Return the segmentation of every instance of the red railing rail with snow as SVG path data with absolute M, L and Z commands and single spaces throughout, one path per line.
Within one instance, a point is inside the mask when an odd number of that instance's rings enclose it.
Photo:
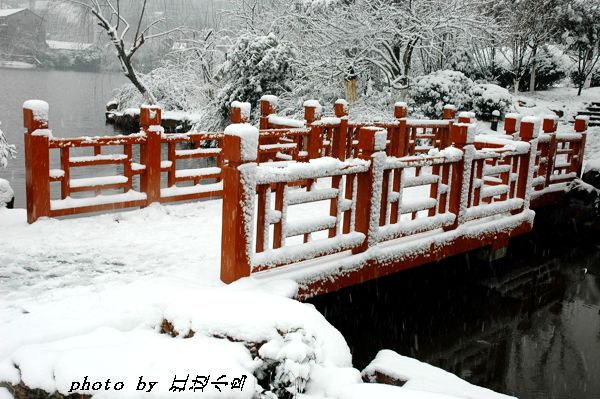
M 26 165 L 26 187 L 28 222 L 32 223 L 41 217 L 54 217 L 135 207 L 143 207 L 155 202 L 164 203 L 222 196 L 221 170 L 223 133 L 197 132 L 178 134 L 164 134 L 161 125 L 161 109 L 157 107 L 143 106 L 140 112 L 141 131 L 137 134 L 96 137 L 63 138 L 53 137 L 48 127 L 48 104 L 42 101 L 29 101 L 24 104 L 24 124 L 27 130 L 24 137 Z M 288 129 L 261 131 L 261 138 L 278 140 L 309 134 L 309 129 Z M 113 166 L 117 168 L 111 176 L 74 177 L 74 169 L 102 167 Z M 209 165 L 200 167 L 185 167 L 186 161 L 206 159 Z M 244 121 L 244 117 L 239 106 L 233 106 L 232 120 Z M 55 150 L 59 153 L 60 167 L 51 168 L 51 156 Z M 52 183 L 60 184 L 58 198 L 52 199 Z M 91 197 L 73 198 L 72 193 L 94 193 Z M 260 149 L 261 154 L 272 153 L 273 148 Z M 103 195 L 106 190 L 121 190 L 122 192 Z M 134 178 L 139 178 L 138 190 L 134 189 Z M 192 185 L 180 186 L 180 182 L 192 182 Z
M 229 210 L 223 213 L 223 243 L 227 243 L 222 252 L 222 280 L 228 283 L 252 274 L 263 275 L 283 266 L 304 263 L 292 273 L 306 283 L 301 290 L 300 296 L 330 291 L 352 283 L 392 272 L 402 266 L 393 256 L 383 260 L 377 257 L 379 249 L 397 241 L 409 242 L 423 233 L 436 232 L 440 234 L 439 242 L 426 245 L 426 253 L 411 259 L 413 263 L 437 259 L 485 245 L 504 246 L 511 236 L 530 230 L 533 220 L 529 209 L 534 168 L 530 167 L 537 154 L 537 129 L 534 121 L 522 121 L 519 142 L 499 137 L 491 140 L 475 135 L 475 125 L 452 124 L 448 140 L 453 146 L 430 151 L 428 155 L 388 156 L 385 151 L 389 146 L 389 131 L 380 127 L 361 127 L 358 134 L 357 157 L 344 160 L 333 158 L 314 159 L 309 162 L 284 165 L 258 164 L 251 158 L 242 159 L 241 153 L 254 139 L 240 134 L 224 139 L 232 144 L 225 157 L 225 166 L 230 172 L 224 180 L 224 206 Z M 354 272 L 344 271 L 334 263 L 333 269 L 340 271 L 338 278 L 328 280 L 316 277 L 321 271 L 317 266 L 313 276 L 307 263 L 327 262 L 328 256 L 348 251 L 358 260 Z M 479 234 L 460 233 L 497 215 L 516 215 L 509 228 L 490 227 Z M 316 216 L 318 208 L 294 221 L 289 218 L 291 207 L 328 202 L 326 214 Z M 320 239 L 314 240 L 314 234 L 321 234 Z M 285 242 L 296 237 L 293 243 Z M 308 182 L 304 187 L 298 182 Z
M 48 129 L 47 104 L 37 101 L 24 104 L 26 161 L 28 221 L 32 222 L 43 216 L 59 216 L 143 206 L 156 202 L 168 202 L 220 196 L 222 192 L 221 176 L 223 133 L 193 132 L 182 134 L 161 134 L 161 110 L 156 107 L 143 107 L 141 113 L 141 133 L 125 136 L 54 138 Z M 261 111 L 258 154 L 260 162 L 273 161 L 307 161 L 325 156 L 341 159 L 358 158 L 359 131 L 369 125 L 385 129 L 387 133 L 385 152 L 388 156 L 399 157 L 426 154 L 433 149 L 444 149 L 450 144 L 450 132 L 454 123 L 455 113 L 453 105 L 444 107 L 444 120 L 409 120 L 406 103 L 396 103 L 394 109 L 395 121 L 371 124 L 349 120 L 347 102 L 338 99 L 334 106 L 334 117 L 322 117 L 322 107 L 317 101 L 307 101 L 304 105 L 304 121 L 276 116 L 277 97 L 265 96 L 261 101 Z M 533 184 L 535 188 L 532 198 L 535 207 L 554 202 L 562 193 L 569 182 L 577 177 L 581 170 L 587 125 L 585 120 L 577 119 L 574 133 L 556 133 L 556 118 L 548 118 L 543 121 L 544 133 L 540 135 Z M 117 166 L 120 173 L 102 177 L 78 177 L 80 167 L 98 167 L 107 165 Z M 519 138 L 521 117 L 510 113 L 505 120 L 505 134 L 499 138 Z M 233 102 L 231 110 L 232 123 L 242 123 L 248 120 L 251 106 L 247 103 Z M 497 184 L 505 187 L 507 177 L 483 176 L 483 165 L 476 170 L 488 185 Z M 60 152 L 60 167 L 50 169 L 50 154 L 53 150 Z M 60 197 L 51 199 L 50 183 L 60 183 Z M 211 165 L 186 167 L 186 161 L 204 159 Z M 473 115 L 462 112 L 457 119 L 462 123 L 471 123 Z M 85 198 L 73 198 L 72 193 L 91 192 L 96 196 Z M 385 171 L 384 190 L 395 182 L 386 179 L 393 172 Z M 490 170 L 499 160 L 486 160 L 485 170 Z M 100 195 L 105 190 L 123 190 L 120 194 Z M 92 149 L 91 153 L 75 154 L 82 148 Z M 489 191 L 483 191 L 482 202 L 487 202 Z M 134 190 L 134 178 L 139 178 L 139 190 Z M 192 186 L 179 186 L 181 182 L 193 182 Z M 396 206 L 392 204 L 389 212 L 395 212 Z M 343 178 L 335 176 L 334 183 Z M 487 147 L 493 147 L 488 138 Z
M 374 126 L 384 128 L 388 131 L 388 141 L 385 149 L 388 155 L 401 156 L 427 153 L 431 148 L 445 148 L 448 143 L 450 128 L 455 118 L 455 108 L 451 105 L 444 106 L 443 120 L 408 119 L 408 105 L 402 101 L 395 104 L 393 114 L 395 120 L 391 122 L 364 122 L 348 120 L 348 105 L 346 101 L 341 99 L 337 100 L 334 105 L 334 117 L 323 117 L 323 107 L 315 100 L 309 100 L 304 103 L 304 120 L 294 119 L 277 115 L 277 97 L 268 95 L 262 97 L 260 104 L 260 129 L 271 129 L 307 127 L 311 129 L 310 133 L 296 140 L 278 143 L 289 147 L 280 149 L 285 152 L 288 148 L 296 149 L 296 153 L 284 155 L 280 153 L 272 156 L 271 159 L 284 159 L 305 160 L 327 156 L 343 159 L 354 157 L 358 143 L 358 133 L 363 126 Z M 275 139 L 268 144 L 276 146 Z M 466 121 L 459 118 L 459 122 Z

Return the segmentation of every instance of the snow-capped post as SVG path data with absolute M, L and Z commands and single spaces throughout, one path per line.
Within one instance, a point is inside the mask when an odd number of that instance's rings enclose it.
M 332 156 L 341 160 L 345 160 L 352 147 L 352 142 L 347 141 L 352 139 L 348 137 L 348 102 L 344 99 L 336 99 L 334 106 L 334 113 L 337 118 L 340 118 L 340 126 L 334 131 L 333 138 Z
M 323 143 L 323 127 L 319 125 L 313 125 L 313 122 L 321 118 L 322 110 L 320 103 L 316 100 L 308 100 L 303 103 L 304 111 L 304 117 L 306 126 L 311 128 L 308 147 L 308 155 L 309 159 L 319 158 L 321 155 L 321 151 Z
M 574 128 L 575 132 L 580 133 L 581 135 L 581 141 L 578 142 L 576 146 L 577 147 L 574 152 L 577 154 L 576 162 L 573 162 L 572 168 L 573 169 L 569 171 L 575 172 L 579 178 L 582 174 L 583 163 L 586 139 L 589 121 L 589 116 L 580 115 L 576 117 Z
M 221 268 L 220 277 L 223 282 L 230 283 L 243 277 L 250 275 L 251 267 L 250 259 L 252 242 L 251 238 L 254 213 L 254 199 L 256 192 L 255 179 L 259 132 L 256 128 L 248 124 L 232 124 L 225 129 L 223 143 L 223 156 L 224 162 L 222 170 L 223 188 L 222 230 L 221 253 Z
M 348 116 L 348 102 L 344 99 L 338 99 L 335 101 L 334 108 L 334 113 L 336 117 L 341 118 L 347 116 Z
M 443 119 L 451 121 L 447 130 L 442 128 L 441 132 L 440 141 L 440 145 L 441 149 L 445 148 L 450 145 L 450 131 L 451 127 L 454 122 L 456 115 L 456 106 L 451 104 L 446 104 L 443 108 Z
M 493 110 L 491 114 L 491 120 L 490 118 L 491 126 L 491 130 L 496 131 L 498 130 L 498 125 L 500 114 L 501 113 L 497 110 Z
M 394 117 L 397 119 L 406 118 L 408 115 L 408 108 L 407 103 L 403 102 L 396 102 L 394 105 Z
M 230 107 L 230 115 L 231 123 L 234 124 L 245 123 L 249 122 L 251 109 L 251 105 L 247 102 L 233 101 Z
M 520 114 L 512 113 L 505 114 L 504 127 L 505 134 L 510 135 L 514 135 L 519 129 L 520 122 L 521 120 L 521 116 Z
M 463 155 L 460 161 L 453 165 L 450 180 L 449 206 L 447 210 L 457 216 L 453 224 L 444 228 L 445 231 L 456 229 L 461 222 L 462 216 L 465 212 L 469 193 L 469 188 L 471 177 L 471 163 L 474 150 L 473 144 L 475 133 L 475 126 L 463 123 L 453 124 L 450 129 L 450 140 L 455 148 L 463 151 Z
M 520 123 L 519 140 L 530 143 L 530 148 L 528 153 L 521 156 L 519 164 L 518 178 L 516 190 L 516 197 L 523 199 L 524 203 L 522 208 L 511 212 L 514 214 L 518 213 L 525 209 L 529 209 L 530 194 L 533 189 L 532 185 L 533 181 L 534 166 L 537 158 L 537 139 L 539 135 L 540 125 L 540 121 L 538 117 L 524 117 Z
M 27 217 L 28 223 L 34 223 L 39 217 L 49 216 L 50 210 L 50 170 L 49 147 L 49 139 L 52 137 L 51 132 L 48 128 L 48 120 L 49 106 L 47 102 L 39 100 L 28 100 L 23 105 L 24 126 L 27 130 L 24 136 L 25 154 L 26 184 Z
M 542 125 L 543 132 L 550 137 L 548 141 L 544 143 L 542 150 L 541 156 L 546 158 L 546 163 L 540 166 L 540 177 L 545 172 L 545 187 L 549 186 L 551 183 L 551 176 L 553 175 L 557 143 L 556 140 L 556 133 L 558 122 L 558 117 L 554 115 L 544 117 Z
M 146 140 L 144 144 L 140 145 L 140 161 L 145 165 L 145 169 L 140 178 L 140 191 L 147 194 L 147 203 L 148 205 L 154 202 L 159 202 L 160 198 L 161 170 L 161 137 L 163 130 L 161 125 L 162 119 L 160 107 L 155 105 L 142 105 L 140 109 L 140 123 L 142 131 L 146 134 Z
M 473 113 L 464 111 L 462 112 L 460 112 L 458 116 L 458 123 L 468 124 L 472 123 L 472 120 L 474 116 Z
M 454 105 L 450 104 L 446 104 L 443 108 L 443 119 L 446 120 L 454 120 L 456 116 L 456 108 Z
M 387 139 L 387 130 L 383 128 L 373 127 L 363 127 L 359 129 L 358 158 L 370 161 L 370 166 L 367 172 L 357 174 L 357 193 L 355 209 L 355 231 L 365 234 L 365 239 L 361 245 L 353 249 L 353 254 L 364 252 L 370 247 L 376 244 L 376 239 L 375 234 L 379 226 L 381 205 L 383 174 L 386 157 L 385 151 Z
M 269 115 L 277 113 L 277 108 L 278 98 L 273 95 L 263 95 L 260 100 L 260 112 L 261 114 L 259 122 L 259 129 L 264 130 L 269 129 L 269 123 L 268 119 Z
M 408 155 L 410 135 L 406 127 L 408 111 L 407 103 L 403 102 L 396 102 L 394 106 L 394 118 L 398 119 L 399 125 L 391 139 L 391 155 L 393 156 L 400 157 Z
M 315 121 L 320 119 L 322 114 L 322 107 L 317 100 L 308 100 L 303 103 L 304 111 L 304 118 L 308 127 Z

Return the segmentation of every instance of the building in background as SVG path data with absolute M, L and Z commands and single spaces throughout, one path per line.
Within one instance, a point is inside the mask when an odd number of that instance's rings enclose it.
M 0 9 L 0 52 L 6 55 L 14 55 L 31 56 L 36 54 L 47 47 L 46 40 L 46 35 L 44 19 L 40 16 L 27 8 L 10 8 L 8 9 Z

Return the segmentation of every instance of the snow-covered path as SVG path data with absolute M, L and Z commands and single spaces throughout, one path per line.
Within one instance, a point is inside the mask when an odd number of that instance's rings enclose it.
M 60 220 L 52 219 L 43 220 L 27 226 L 25 211 L 0 209 L 0 228 L 3 232 L 0 239 L 0 297 L 4 298 L 0 310 L 20 306 L 30 300 L 32 295 L 47 296 L 63 295 L 79 287 L 93 292 L 115 283 L 124 284 L 151 276 L 156 280 L 166 276 L 203 285 L 221 285 L 219 278 L 219 268 L 221 225 L 221 200 L 166 206 L 157 205 L 136 211 Z

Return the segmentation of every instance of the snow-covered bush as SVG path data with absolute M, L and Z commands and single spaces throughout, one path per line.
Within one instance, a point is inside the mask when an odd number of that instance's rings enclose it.
M 265 94 L 278 95 L 288 89 L 289 81 L 292 75 L 292 62 L 295 57 L 295 53 L 290 43 L 279 39 L 272 33 L 265 35 L 256 35 L 248 33 L 240 36 L 230 52 L 220 71 L 220 81 L 223 86 L 217 97 L 218 108 L 224 116 L 228 115 L 230 102 L 238 100 L 252 103 L 254 110 L 261 96 Z
M 279 339 L 272 340 L 259 347 L 259 356 L 264 362 L 256 372 L 257 378 L 264 390 L 263 397 L 294 398 L 299 394 L 303 393 L 310 376 L 312 368 L 315 364 L 315 338 L 307 334 L 302 328 L 286 333 Z
M 6 168 L 8 164 L 8 160 L 16 157 L 17 152 L 16 151 L 16 146 L 8 143 L 6 139 L 2 130 L 0 128 L 0 167 Z M 1 121 L 0 124 L 1 127 Z
M 9 183 L 7 180 L 0 178 L 0 208 L 4 208 L 12 202 L 14 198 L 14 192 Z
M 417 78 L 409 92 L 411 99 L 411 103 L 427 117 L 438 118 L 442 116 L 443 112 L 443 106 L 447 104 L 453 104 L 459 109 L 470 109 L 471 105 L 471 90 L 473 86 L 473 81 L 460 72 L 447 70 L 442 70 Z
M 502 115 L 511 110 L 513 102 L 513 98 L 508 90 L 497 85 L 491 84 L 475 84 L 471 91 L 473 111 L 476 113 L 477 117 L 485 120 L 490 118 L 493 111 L 498 110 Z

